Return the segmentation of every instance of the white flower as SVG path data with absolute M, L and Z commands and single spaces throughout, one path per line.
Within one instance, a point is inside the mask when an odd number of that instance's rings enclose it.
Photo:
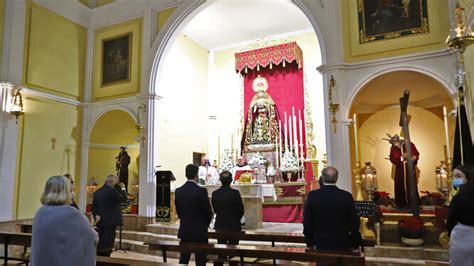
M 219 166 L 219 173 L 222 173 L 223 171 L 227 171 L 231 172 L 232 171 L 234 167 L 234 163 L 233 161 L 231 152 L 227 149 L 224 149 L 224 151 L 222 155 L 222 159 Z
M 293 153 L 291 153 L 287 151 L 288 152 L 285 152 L 283 157 L 282 160 L 280 170 L 283 172 L 295 172 L 299 170 L 298 162 Z
M 274 176 L 276 175 L 276 171 L 275 167 L 271 166 L 269 166 L 267 170 L 267 176 Z

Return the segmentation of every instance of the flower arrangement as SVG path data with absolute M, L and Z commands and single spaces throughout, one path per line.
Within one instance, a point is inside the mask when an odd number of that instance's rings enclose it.
M 423 237 L 425 232 L 424 223 L 420 218 L 416 217 L 408 217 L 398 221 L 400 235 L 403 239 L 404 238 L 418 239 Z
M 267 176 L 274 176 L 276 175 L 276 171 L 275 166 L 274 168 L 271 164 L 267 169 Z
M 298 163 L 298 162 L 293 153 L 286 151 L 283 156 L 280 169 L 283 172 L 296 172 L 299 170 Z
M 266 162 L 266 159 L 261 155 L 263 154 L 258 153 L 254 155 L 249 162 L 249 165 L 256 167 L 260 166 L 264 166 Z
M 219 173 L 223 173 L 221 172 L 226 171 L 232 172 L 232 171 L 234 167 L 234 163 L 232 157 L 232 153 L 228 150 L 230 149 L 224 149 L 224 151 L 222 155 L 222 159 L 219 166 Z
M 374 201 L 376 205 L 379 205 L 390 206 L 394 205 L 394 201 L 390 196 L 391 194 L 387 192 L 383 191 L 375 191 L 374 194 Z
M 199 178 L 198 180 L 198 184 L 201 185 L 206 185 L 206 180 L 203 178 Z
M 442 206 L 445 200 L 444 195 L 438 192 L 421 191 L 422 194 L 424 194 L 420 199 L 422 205 L 429 205 Z

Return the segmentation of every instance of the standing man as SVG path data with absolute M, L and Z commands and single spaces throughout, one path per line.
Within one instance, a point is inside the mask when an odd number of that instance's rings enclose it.
M 208 243 L 208 228 L 212 218 L 212 210 L 209 201 L 207 190 L 201 187 L 197 184 L 199 167 L 195 165 L 189 164 L 186 166 L 185 173 L 187 178 L 187 182 L 175 190 L 175 204 L 178 217 L 180 220 L 180 225 L 178 233 L 178 237 L 181 242 Z M 206 265 L 206 254 L 195 254 L 196 265 Z M 188 264 L 191 254 L 182 252 L 180 256 L 179 264 Z
M 314 247 L 318 250 L 350 251 L 359 247 L 361 243 L 361 236 L 359 230 L 359 218 L 352 195 L 348 192 L 340 189 L 335 185 L 338 179 L 338 172 L 336 168 L 332 167 L 327 167 L 322 170 L 322 180 L 324 184 L 321 188 L 310 192 L 305 203 L 303 222 L 305 239 L 308 247 Z
M 127 192 L 128 190 L 128 167 L 130 163 L 130 157 L 127 152 L 125 146 L 121 146 L 123 147 L 120 147 L 120 152 L 116 158 L 116 164 L 117 176 L 118 176 L 121 183 L 125 184 L 125 188 Z
M 400 137 L 396 134 L 390 137 L 389 142 L 392 145 L 390 150 L 390 154 L 389 158 L 395 168 L 395 173 L 393 178 L 395 186 L 395 203 L 398 208 L 402 208 L 411 202 L 411 198 L 408 187 L 408 171 L 406 163 L 407 163 L 406 145 L 405 141 L 400 140 Z M 417 166 L 416 166 L 420 155 L 416 147 L 413 143 L 410 143 L 411 147 L 412 160 L 415 167 L 415 171 L 414 175 L 416 178 L 416 187 L 414 188 L 416 193 L 416 198 L 412 200 L 415 200 L 418 204 L 420 203 L 417 184 L 418 183 Z
M 116 226 L 120 226 L 123 225 L 123 221 L 121 207 L 121 203 L 126 201 L 127 195 L 124 184 L 119 182 L 117 177 L 113 175 L 109 175 L 106 180 L 104 185 L 94 193 L 92 205 L 92 214 L 99 231 L 99 241 L 97 247 L 97 255 L 106 256 L 110 256 L 111 253 L 114 246 L 115 238 Z
M 216 168 L 212 166 L 211 167 L 210 161 L 208 158 L 204 158 L 203 157 L 201 166 L 199 166 L 199 179 L 204 179 L 206 184 L 209 185 L 216 185 L 219 179 L 219 175 Z

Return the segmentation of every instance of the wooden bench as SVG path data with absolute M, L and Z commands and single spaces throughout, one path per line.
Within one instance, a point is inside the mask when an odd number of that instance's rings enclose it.
M 321 262 L 330 263 L 338 265 L 365 265 L 365 259 L 360 253 L 342 252 L 326 252 L 318 251 L 313 249 L 301 248 L 269 247 L 259 247 L 239 245 L 208 244 L 190 243 L 183 243 L 168 241 L 151 241 L 144 244 L 148 245 L 150 250 L 162 250 L 163 262 L 167 261 L 166 251 L 177 252 L 202 253 L 214 255 L 234 257 L 239 257 L 241 265 L 245 264 L 244 258 L 275 259 L 295 261 L 312 262 Z
M 209 230 L 208 235 L 210 239 L 220 239 L 237 240 L 250 241 L 271 242 L 272 247 L 275 247 L 275 243 L 294 243 L 305 244 L 305 238 L 303 234 L 290 234 L 292 233 L 284 234 L 275 234 L 263 233 L 248 231 L 233 232 L 231 231 L 219 231 Z M 362 246 L 365 247 L 369 246 L 373 247 L 375 244 L 375 239 L 362 239 Z
M 17 254 L 11 255 L 9 253 L 9 245 L 21 246 L 26 248 L 31 246 L 31 234 L 22 233 L 8 232 L 0 232 L 0 244 L 4 244 L 4 254 L 0 255 L 0 259 L 4 259 L 4 265 L 8 265 L 8 261 L 19 261 L 28 264 L 29 262 L 29 256 L 25 256 L 25 253 L 21 254 Z
M 97 256 L 96 259 L 98 263 L 106 263 L 107 265 L 126 266 L 145 266 L 168 265 L 172 265 L 172 264 L 156 262 L 152 261 L 140 260 L 136 259 L 120 258 L 113 257 Z

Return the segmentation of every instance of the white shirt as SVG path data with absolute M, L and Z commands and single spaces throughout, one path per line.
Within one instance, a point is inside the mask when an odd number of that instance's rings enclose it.
M 236 165 L 232 171 L 232 175 L 235 181 L 236 173 L 239 170 L 252 170 L 250 166 L 249 165 L 239 166 Z

